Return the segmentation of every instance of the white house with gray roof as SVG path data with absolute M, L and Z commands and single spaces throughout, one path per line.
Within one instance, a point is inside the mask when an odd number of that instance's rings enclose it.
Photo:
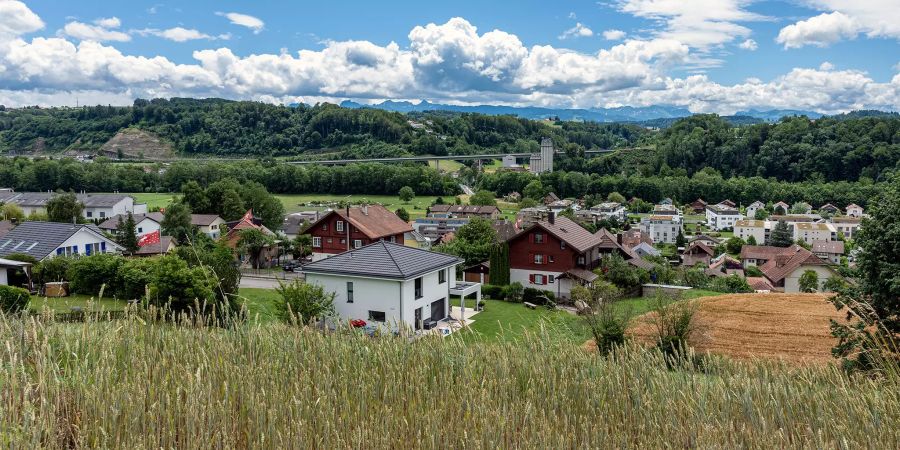
M 82 213 L 83 217 L 90 220 L 111 218 L 117 215 L 130 213 L 135 214 L 147 214 L 147 204 L 135 203 L 134 198 L 128 195 L 118 194 L 77 193 L 76 197 L 84 206 Z M 26 216 L 35 213 L 46 214 L 46 203 L 57 193 L 47 192 L 15 192 L 11 191 L 0 191 L 0 203 L 10 203 L 19 206 Z
M 474 293 L 480 301 L 480 284 L 455 280 L 456 266 L 463 261 L 455 256 L 418 249 L 383 241 L 372 244 L 305 265 L 302 269 L 308 283 L 321 285 L 326 291 L 335 293 L 335 309 L 342 319 L 347 321 L 361 319 L 372 325 L 384 326 L 395 330 L 406 327 L 416 330 L 432 328 L 450 316 L 449 299 L 451 295 L 468 295 Z
M 74 256 L 83 255 L 87 256 L 100 253 L 121 253 L 122 247 L 104 235 L 99 228 L 91 224 L 78 224 L 32 221 L 27 221 L 18 225 L 0 239 L 0 258 L 15 254 L 22 254 L 29 255 L 39 260 L 60 256 Z

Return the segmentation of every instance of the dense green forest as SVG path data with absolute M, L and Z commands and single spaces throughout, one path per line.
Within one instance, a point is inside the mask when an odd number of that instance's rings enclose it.
M 120 130 L 131 127 L 150 131 L 164 138 L 182 155 L 327 158 L 335 157 L 352 158 L 538 151 L 540 138 L 548 135 L 567 157 L 558 158 L 557 170 L 601 175 L 690 176 L 710 166 L 725 177 L 759 177 L 796 182 L 883 180 L 900 164 L 900 115 L 867 110 L 814 120 L 804 117 L 787 117 L 778 122 L 737 125 L 717 115 L 699 115 L 677 120 L 665 129 L 653 130 L 632 124 L 533 121 L 514 117 L 436 111 L 405 114 L 374 109 L 349 109 L 330 104 L 281 106 L 257 102 L 177 98 L 173 99 L 136 100 L 132 107 L 30 108 L 0 110 L 0 152 L 21 151 L 39 147 L 49 152 L 71 149 L 95 150 Z M 640 147 L 589 160 L 582 157 L 584 149 Z
M 120 164 L 101 159 L 93 164 L 84 164 L 71 159 L 30 159 L 18 157 L 0 159 L 0 187 L 9 187 L 21 191 L 69 190 L 95 192 L 178 192 L 186 182 L 195 181 L 204 187 L 223 179 L 233 179 L 241 183 L 257 182 L 273 193 L 306 193 L 396 195 L 402 186 L 410 186 L 419 195 L 453 195 L 461 192 L 456 180 L 422 164 L 415 165 L 357 164 L 342 166 L 299 166 L 267 160 L 250 160 L 238 162 L 177 162 L 169 165 L 155 164 L 146 166 L 134 164 Z
M 400 156 L 406 154 L 471 154 L 479 152 L 498 153 L 513 151 L 536 150 L 541 137 L 550 136 L 559 148 L 610 148 L 632 145 L 648 134 L 644 128 L 634 125 L 583 123 L 562 123 L 558 126 L 542 122 L 512 117 L 469 114 L 423 113 L 408 117 L 404 114 L 373 109 L 347 109 L 332 104 L 283 106 L 257 102 L 177 98 L 173 99 L 136 100 L 132 107 L 36 108 L 11 109 L 0 112 L 0 151 L 32 149 L 38 140 L 48 152 L 72 149 L 95 150 L 123 128 L 135 127 L 156 133 L 173 144 L 176 151 L 185 154 L 272 156 L 291 155 L 349 149 L 347 156 Z

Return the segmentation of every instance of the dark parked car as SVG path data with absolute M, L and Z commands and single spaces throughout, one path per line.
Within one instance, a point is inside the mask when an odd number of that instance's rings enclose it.
M 282 267 L 283 271 L 288 272 L 292 272 L 301 267 L 301 265 L 299 261 L 290 261 L 283 263 L 281 267 Z

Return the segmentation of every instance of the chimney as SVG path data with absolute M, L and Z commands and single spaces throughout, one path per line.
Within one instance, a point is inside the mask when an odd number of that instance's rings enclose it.
M 364 215 L 368 215 L 368 205 L 364 204 L 363 204 L 361 208 Z
M 554 211 L 550 211 L 548 217 L 548 221 L 551 225 L 555 224 L 555 220 L 556 214 Z

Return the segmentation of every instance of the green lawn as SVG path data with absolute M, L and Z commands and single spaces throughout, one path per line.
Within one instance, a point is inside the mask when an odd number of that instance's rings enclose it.
M 49 298 L 38 296 L 33 296 L 29 304 L 29 309 L 35 312 L 39 312 L 46 307 L 58 313 L 71 312 L 73 308 L 80 308 L 85 311 L 120 311 L 125 309 L 127 302 L 118 299 L 110 298 L 96 299 L 95 297 L 87 295 L 72 295 L 68 297 L 54 298 Z
M 124 193 L 127 195 L 132 195 L 137 203 L 147 203 L 148 209 L 159 208 L 165 208 L 178 194 L 166 193 Z
M 469 328 L 459 334 L 463 339 L 472 340 L 485 340 L 512 341 L 522 339 L 526 333 L 540 333 L 542 327 L 548 334 L 578 342 L 582 342 L 588 338 L 587 330 L 583 327 L 580 318 L 573 314 L 559 310 L 549 310 L 542 307 L 532 310 L 519 303 L 513 303 L 496 300 L 485 300 L 485 310 L 472 317 L 473 323 Z M 467 307 L 474 306 L 474 300 L 467 299 Z M 459 305 L 458 300 L 453 302 L 454 307 Z
M 276 317 L 275 302 L 280 296 L 274 289 L 252 288 L 241 288 L 239 291 L 240 300 L 246 306 L 250 317 L 254 318 L 263 323 L 274 321 Z
M 441 172 L 448 173 L 452 173 L 457 171 L 463 167 L 463 164 L 459 162 L 450 160 L 440 160 L 438 165 L 438 160 L 431 160 L 433 161 L 428 161 L 428 165 L 432 168 L 439 168 Z

